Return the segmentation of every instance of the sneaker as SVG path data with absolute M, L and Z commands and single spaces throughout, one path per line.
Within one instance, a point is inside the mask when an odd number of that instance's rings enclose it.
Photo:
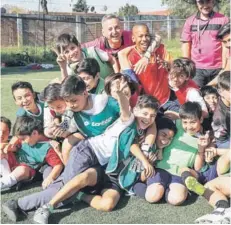
M 51 213 L 47 205 L 43 205 L 45 206 L 38 208 L 35 212 L 34 217 L 33 215 L 33 220 L 35 223 L 42 224 L 48 224 L 48 220 Z
M 14 222 L 16 222 L 18 220 L 19 212 L 17 202 L 14 200 L 8 200 L 7 202 L 3 203 L 2 208 L 4 213 L 7 215 L 8 219 Z
M 197 179 L 191 176 L 187 177 L 185 180 L 185 184 L 187 188 L 191 191 L 192 191 L 201 196 L 203 195 L 205 191 L 205 187 L 197 181 Z
M 204 215 L 205 216 L 200 217 L 194 221 L 196 222 L 194 223 L 205 224 L 210 224 L 208 223 L 218 224 L 225 223 L 226 219 L 225 214 L 225 210 L 227 209 L 223 208 L 218 208 L 216 209 L 212 212 L 212 213 Z

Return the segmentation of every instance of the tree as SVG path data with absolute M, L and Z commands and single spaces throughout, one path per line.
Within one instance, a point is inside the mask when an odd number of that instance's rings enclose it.
M 162 4 L 167 5 L 172 12 L 172 15 L 175 15 L 180 17 L 181 18 L 186 18 L 196 12 L 196 5 L 195 0 L 162 0 Z M 216 2 L 216 7 L 219 11 L 227 16 L 231 15 L 230 14 L 230 7 L 229 0 L 215 0 Z M 189 2 L 191 3 L 188 3 Z
M 49 15 L 48 14 L 47 1 L 48 0 L 41 0 L 41 5 L 43 10 L 43 14 Z
M 78 0 L 76 4 L 75 3 L 72 9 L 73 12 L 83 12 L 87 13 L 89 10 L 89 6 L 87 4 L 86 0 Z
M 139 9 L 134 5 L 129 5 L 127 2 L 126 5 L 119 8 L 118 15 L 121 16 L 130 16 L 137 15 L 139 13 Z

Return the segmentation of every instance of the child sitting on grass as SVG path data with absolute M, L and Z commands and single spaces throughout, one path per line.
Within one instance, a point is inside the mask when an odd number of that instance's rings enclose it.
M 156 175 L 152 177 L 147 180 L 150 195 L 145 199 L 149 202 L 154 203 L 159 202 L 164 196 L 167 202 L 172 205 L 180 205 L 186 200 L 187 196 L 187 189 L 180 176 L 181 174 L 181 169 L 186 167 L 190 168 L 194 168 L 196 170 L 200 170 L 204 163 L 204 154 L 205 148 L 209 145 L 210 141 L 208 135 L 203 133 L 203 128 L 201 124 L 203 120 L 201 106 L 196 102 L 187 102 L 181 106 L 179 113 L 180 119 L 176 121 L 177 132 L 170 145 L 166 147 L 163 152 L 163 159 L 158 161 L 157 162 L 155 167 L 156 169 Z
M 21 141 L 21 145 L 19 149 L 15 153 L 11 152 L 7 153 L 7 159 L 11 169 L 11 173 L 3 176 L 0 180 L 2 190 L 3 189 L 10 188 L 18 182 L 23 180 L 27 180 L 31 178 L 35 175 L 36 171 L 41 164 L 45 162 L 53 168 L 49 175 L 45 178 L 42 184 L 42 188 L 47 188 L 60 174 L 63 168 L 63 165 L 60 159 L 49 143 L 49 141 L 43 134 L 43 126 L 41 121 L 31 117 L 24 116 L 22 117 L 18 117 L 14 126 L 13 131 L 14 135 Z

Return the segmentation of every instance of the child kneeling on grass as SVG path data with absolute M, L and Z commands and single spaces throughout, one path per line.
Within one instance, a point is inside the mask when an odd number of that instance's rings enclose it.
M 11 152 L 7 152 L 7 160 L 11 169 L 11 174 L 4 175 L 0 178 L 1 188 L 4 189 L 9 188 L 16 184 L 20 181 L 25 180 L 32 178 L 35 174 L 37 169 L 41 164 L 45 162 L 52 167 L 52 170 L 48 176 L 43 180 L 42 186 L 45 190 L 60 174 L 63 168 L 62 162 L 58 156 L 49 143 L 49 140 L 44 136 L 43 131 L 43 126 L 40 120 L 26 116 L 18 117 L 14 126 L 13 131 L 14 134 L 18 139 L 21 143 L 21 145 L 15 153 Z

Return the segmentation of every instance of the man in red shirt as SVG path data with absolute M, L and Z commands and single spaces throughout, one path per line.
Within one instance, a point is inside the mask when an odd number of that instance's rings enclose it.
M 121 50 L 125 48 L 133 45 L 132 36 L 132 32 L 130 31 L 123 30 L 119 19 L 116 15 L 110 14 L 107 15 L 105 15 L 102 19 L 102 36 L 92 41 L 85 43 L 81 44 L 82 49 L 83 48 L 88 48 L 93 46 L 98 48 L 110 54 L 116 58 L 117 59 L 119 58 L 118 57 L 117 53 Z M 146 65 L 148 64 L 148 61 L 150 57 L 150 53 L 148 50 L 147 52 L 138 62 L 134 68 L 135 72 L 138 74 L 144 70 Z M 119 72 L 120 68 L 119 63 L 118 66 L 118 71 L 114 72 Z M 115 70 L 115 66 L 114 69 Z
M 173 96 L 168 85 L 168 72 L 166 68 L 164 68 L 160 62 L 167 61 L 170 59 L 169 55 L 165 49 L 164 45 L 160 43 L 160 45 L 155 51 L 151 52 L 151 56 L 148 64 L 144 72 L 142 72 L 138 76 L 136 72 L 136 77 L 141 85 L 143 89 L 146 94 L 151 95 L 157 98 L 161 104 L 164 111 L 171 110 L 169 111 L 174 111 L 178 112 L 179 108 L 179 104 L 173 92 Z M 133 69 L 135 64 L 141 59 L 149 47 L 151 43 L 150 33 L 148 28 L 146 24 L 137 24 L 133 26 L 132 32 L 133 36 L 132 37 L 133 42 L 135 42 L 135 48 L 132 48 L 128 55 L 128 59 Z
M 213 79 L 219 72 L 222 67 L 222 46 L 220 41 L 216 37 L 218 32 L 222 25 L 226 24 L 229 20 L 228 18 L 221 14 L 213 11 L 215 0 L 195 0 L 198 10 L 198 12 L 187 19 L 183 28 L 182 33 L 181 39 L 182 43 L 182 56 L 192 59 L 196 65 L 196 75 L 194 78 L 194 80 L 200 88 L 205 85 Z

